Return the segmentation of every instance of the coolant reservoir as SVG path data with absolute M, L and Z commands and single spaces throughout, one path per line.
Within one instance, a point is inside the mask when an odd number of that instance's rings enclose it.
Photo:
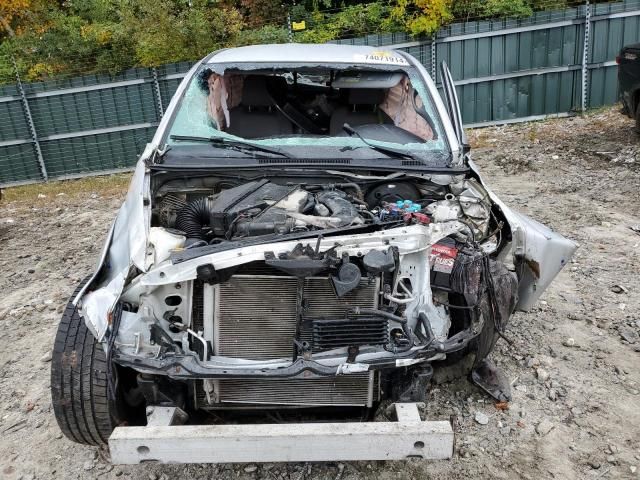
M 150 227 L 149 242 L 153 249 L 153 264 L 156 265 L 168 259 L 172 250 L 178 249 L 183 247 L 186 240 L 185 236 L 175 233 L 173 233 L 164 228 L 158 227 Z

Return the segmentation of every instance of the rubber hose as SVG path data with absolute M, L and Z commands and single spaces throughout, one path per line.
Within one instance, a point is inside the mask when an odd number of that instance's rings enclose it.
M 201 198 L 190 203 L 177 212 L 175 226 L 175 228 L 185 233 L 187 238 L 204 239 L 205 237 L 203 228 L 209 225 L 210 211 L 209 213 L 207 198 Z

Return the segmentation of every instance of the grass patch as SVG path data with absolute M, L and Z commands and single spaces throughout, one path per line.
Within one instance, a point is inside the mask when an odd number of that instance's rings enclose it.
M 7 188 L 3 189 L 3 202 L 27 202 L 40 201 L 45 202 L 61 194 L 71 197 L 77 197 L 89 195 L 95 193 L 101 196 L 118 196 L 123 195 L 126 191 L 130 182 L 132 173 L 119 173 L 117 174 L 85 177 L 77 179 L 54 181 L 44 183 L 32 184 Z M 45 195 L 47 198 L 39 198 L 39 195 Z

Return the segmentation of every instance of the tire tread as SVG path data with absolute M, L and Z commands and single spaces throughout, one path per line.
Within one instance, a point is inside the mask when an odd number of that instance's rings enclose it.
M 72 301 L 85 283 L 86 279 L 78 286 L 64 309 L 53 346 L 51 369 L 51 391 L 54 414 L 62 432 L 66 437 L 75 442 L 90 445 L 106 444 L 109 436 L 115 425 L 111 412 L 111 407 L 107 395 L 107 378 L 106 355 L 102 346 L 96 340 L 77 311 Z

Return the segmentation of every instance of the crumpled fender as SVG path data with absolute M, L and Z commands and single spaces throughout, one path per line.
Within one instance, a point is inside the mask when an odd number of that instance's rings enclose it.
M 576 243 L 566 238 L 533 219 L 506 206 L 491 190 L 482 179 L 477 166 L 473 161 L 468 161 L 470 167 L 482 184 L 493 202 L 500 208 L 511 228 L 514 247 L 514 260 L 522 264 L 521 274 L 519 280 L 519 297 L 516 310 L 527 311 L 533 306 L 560 271 L 570 260 L 578 247 Z
M 72 302 L 79 307 L 80 314 L 85 320 L 86 324 L 98 341 L 102 341 L 108 327 L 111 312 L 120 296 L 132 265 L 145 272 L 145 256 L 150 224 L 149 201 L 145 206 L 145 201 L 149 193 L 149 177 L 146 171 L 145 159 L 151 155 L 154 148 L 149 144 L 137 164 L 127 195 L 108 234 L 102 253 L 95 272 Z

